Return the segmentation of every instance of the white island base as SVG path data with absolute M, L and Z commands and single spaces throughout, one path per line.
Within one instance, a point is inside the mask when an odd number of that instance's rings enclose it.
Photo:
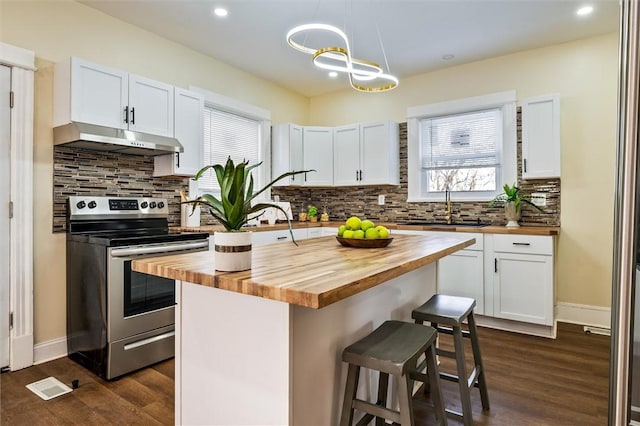
M 341 359 L 342 349 L 368 334 L 388 319 L 411 321 L 410 312 L 436 292 L 436 264 L 432 263 L 323 308 L 313 309 L 186 282 L 177 282 L 175 385 L 176 389 L 176 425 L 330 425 L 339 423 L 347 368 Z M 372 400 L 376 392 L 377 374 L 361 375 L 359 397 L 369 394 Z

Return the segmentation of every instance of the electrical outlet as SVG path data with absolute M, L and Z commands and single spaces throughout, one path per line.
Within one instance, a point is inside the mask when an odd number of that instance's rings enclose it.
M 531 196 L 531 202 L 535 205 L 539 207 L 546 207 L 547 205 L 547 194 L 545 193 L 532 193 Z
M 385 195 L 378 195 L 378 205 L 385 205 Z

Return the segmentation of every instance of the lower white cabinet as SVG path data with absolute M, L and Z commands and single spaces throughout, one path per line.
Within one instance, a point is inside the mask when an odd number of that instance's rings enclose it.
M 549 236 L 514 235 L 493 235 L 493 261 L 494 265 L 493 286 L 493 316 L 495 317 L 549 326 L 553 326 L 554 298 L 554 265 L 553 258 L 554 250 L 553 237 Z
M 476 243 L 468 248 L 454 253 L 439 260 L 437 266 L 437 284 L 439 293 L 455 296 L 472 298 L 476 300 L 476 306 L 474 312 L 481 315 L 485 315 L 484 298 L 484 271 L 483 234 L 472 234 L 476 239 Z

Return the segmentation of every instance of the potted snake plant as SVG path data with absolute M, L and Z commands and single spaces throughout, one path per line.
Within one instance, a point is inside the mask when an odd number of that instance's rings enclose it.
M 208 193 L 202 194 L 197 199 L 185 202 L 195 206 L 204 206 L 217 221 L 225 228 L 224 232 L 215 232 L 215 269 L 221 271 L 239 271 L 251 269 L 251 245 L 252 233 L 242 228 L 251 219 L 250 215 L 257 214 L 266 208 L 272 207 L 283 212 L 287 220 L 292 239 L 295 243 L 289 218 L 286 212 L 278 205 L 266 201 L 252 202 L 262 194 L 275 183 L 286 177 L 312 171 L 308 170 L 284 173 L 259 190 L 254 190 L 254 181 L 251 171 L 260 166 L 262 162 L 250 166 L 248 160 L 236 164 L 229 156 L 225 165 L 218 164 L 206 166 L 199 170 L 194 178 L 197 182 L 210 168 L 214 170 L 220 189 L 220 198 Z
M 499 204 L 505 206 L 505 216 L 507 220 L 506 228 L 517 228 L 521 225 L 518 224 L 521 214 L 522 202 L 532 206 L 539 211 L 544 212 L 543 210 L 532 202 L 529 196 L 521 194 L 521 190 L 515 184 L 511 186 L 506 183 L 503 187 L 504 192 L 498 195 L 490 201 L 490 207 L 493 207 Z

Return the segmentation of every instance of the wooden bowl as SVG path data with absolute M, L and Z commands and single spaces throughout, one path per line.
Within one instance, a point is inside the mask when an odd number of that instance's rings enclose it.
M 394 238 L 366 239 L 361 239 L 345 238 L 336 236 L 336 238 L 341 245 L 346 247 L 363 248 L 380 248 L 388 246 Z

